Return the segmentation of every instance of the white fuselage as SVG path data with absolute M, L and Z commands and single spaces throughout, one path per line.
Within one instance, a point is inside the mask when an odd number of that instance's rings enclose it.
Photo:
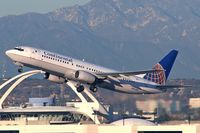
M 69 57 L 58 54 L 44 50 L 34 48 L 30 47 L 19 47 L 23 49 L 23 50 L 12 49 L 7 51 L 6 50 L 6 55 L 13 60 L 14 63 L 18 65 L 30 67 L 36 69 L 42 70 L 56 76 L 65 78 L 67 80 L 75 80 L 69 78 L 68 75 L 73 74 L 78 70 L 82 70 L 95 75 L 96 74 L 106 73 L 111 72 L 117 72 L 117 71 L 103 67 L 89 63 Z M 123 76 L 118 78 L 114 77 L 105 79 L 104 81 L 96 85 L 99 86 L 99 87 L 119 92 L 127 93 L 132 94 L 151 94 L 164 92 L 159 89 L 156 88 L 156 83 L 149 81 L 138 76 Z

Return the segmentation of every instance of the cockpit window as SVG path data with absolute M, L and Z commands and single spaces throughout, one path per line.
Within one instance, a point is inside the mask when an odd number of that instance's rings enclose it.
M 20 51 L 24 51 L 24 49 L 17 47 L 16 47 L 13 49 Z

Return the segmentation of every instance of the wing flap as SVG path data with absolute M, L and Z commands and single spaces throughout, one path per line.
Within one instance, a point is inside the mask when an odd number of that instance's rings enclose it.
M 163 89 L 177 88 L 184 88 L 193 87 L 190 85 L 157 85 L 156 88 Z
M 121 77 L 121 75 L 129 76 L 143 74 L 156 72 L 165 71 L 163 70 L 142 70 L 144 71 L 140 71 L 128 72 L 118 72 L 104 73 L 96 74 L 96 75 L 104 77 L 112 76 L 115 77 Z

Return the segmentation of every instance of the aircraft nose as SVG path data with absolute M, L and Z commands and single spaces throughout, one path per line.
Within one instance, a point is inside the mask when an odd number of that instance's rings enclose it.
M 10 53 L 11 55 L 10 51 L 11 50 L 7 50 L 5 53 L 9 58 Z
M 7 50 L 5 53 L 7 56 L 11 58 L 13 52 L 11 51 L 13 50 Z

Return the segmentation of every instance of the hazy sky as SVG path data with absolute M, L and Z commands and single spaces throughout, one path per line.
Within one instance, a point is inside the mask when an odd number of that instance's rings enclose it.
M 80 4 L 81 5 L 86 3 L 90 1 L 91 0 L 0 0 L 0 16 L 13 15 L 13 14 L 16 15 L 25 13 L 30 12 L 44 13 L 55 10 L 56 9 L 63 7 L 71 6 L 76 4 Z

